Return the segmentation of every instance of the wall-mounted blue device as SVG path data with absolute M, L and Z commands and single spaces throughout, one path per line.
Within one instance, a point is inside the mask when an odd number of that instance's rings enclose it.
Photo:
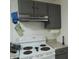
M 17 23 L 19 19 L 18 14 L 17 12 L 13 12 L 11 13 L 12 21 L 14 24 L 18 24 Z

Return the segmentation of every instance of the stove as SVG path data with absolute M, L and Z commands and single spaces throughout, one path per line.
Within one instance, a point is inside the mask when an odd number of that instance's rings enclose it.
M 52 47 L 47 44 L 46 45 L 46 41 L 45 36 L 41 35 L 43 34 L 37 35 L 38 34 L 34 35 L 25 36 L 25 38 L 22 38 L 20 41 L 21 48 L 20 53 L 20 59 L 55 59 L 55 51 Z M 30 37 L 29 38 L 29 36 L 30 36 Z
M 37 43 L 33 43 L 33 44 L 32 43 L 25 43 L 25 44 L 21 44 L 22 46 L 21 50 L 20 50 L 20 59 L 55 59 L 55 50 L 45 43 L 42 44 L 42 43 L 38 43 L 38 44 Z M 26 44 L 26 45 L 25 45 Z

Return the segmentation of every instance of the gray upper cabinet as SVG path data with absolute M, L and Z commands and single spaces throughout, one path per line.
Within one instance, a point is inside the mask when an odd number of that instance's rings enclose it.
M 56 4 L 52 4 L 43 2 L 30 0 L 18 0 L 18 4 L 19 14 L 23 16 L 22 17 L 26 17 L 30 16 L 35 17 L 33 16 L 43 18 L 42 21 L 44 19 L 45 21 L 46 18 L 45 19 L 42 17 L 47 16 L 48 16 L 47 21 L 48 22 L 45 22 L 45 28 L 48 29 L 60 29 L 61 27 L 61 6 Z M 23 22 L 25 20 L 24 18 Z M 39 18 L 38 20 L 40 20 Z M 21 19 L 22 19 L 23 18 L 21 18 Z M 37 18 L 36 17 L 36 19 L 37 19 Z M 34 20 L 35 20 L 35 19 L 34 18 Z
M 20 15 L 21 14 L 33 15 L 33 4 L 32 0 L 18 0 L 18 6 Z
M 22 14 L 30 15 L 35 16 L 47 16 L 47 4 L 42 2 L 29 0 L 18 0 L 19 13 Z
M 38 16 L 47 16 L 47 3 L 36 1 L 35 2 L 35 15 Z
M 48 4 L 48 13 L 49 21 L 46 25 L 46 28 L 49 29 L 60 29 L 61 27 L 61 6 L 60 5 L 52 4 Z

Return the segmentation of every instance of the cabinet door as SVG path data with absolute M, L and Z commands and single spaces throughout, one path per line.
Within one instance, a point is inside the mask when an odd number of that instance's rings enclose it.
M 66 53 L 64 54 L 56 55 L 56 57 L 54 58 L 59 59 L 68 59 L 68 55 Z
M 66 48 L 56 49 L 55 52 L 56 54 L 55 55 L 56 59 L 68 59 L 68 47 L 64 47 Z
M 35 15 L 38 16 L 47 16 L 47 3 L 36 1 L 35 2 Z
M 61 27 L 61 9 L 60 5 L 50 4 L 48 4 L 48 12 L 49 22 L 46 27 L 46 28 L 51 29 L 60 29 Z
M 18 0 L 19 13 L 22 14 L 29 15 L 33 15 L 33 4 L 32 0 Z

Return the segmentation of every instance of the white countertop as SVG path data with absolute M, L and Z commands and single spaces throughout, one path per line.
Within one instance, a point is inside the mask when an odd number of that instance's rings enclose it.
M 58 49 L 66 47 L 68 46 L 64 45 L 63 45 L 55 40 L 48 40 L 47 43 L 49 45 L 53 48 L 56 49 Z

